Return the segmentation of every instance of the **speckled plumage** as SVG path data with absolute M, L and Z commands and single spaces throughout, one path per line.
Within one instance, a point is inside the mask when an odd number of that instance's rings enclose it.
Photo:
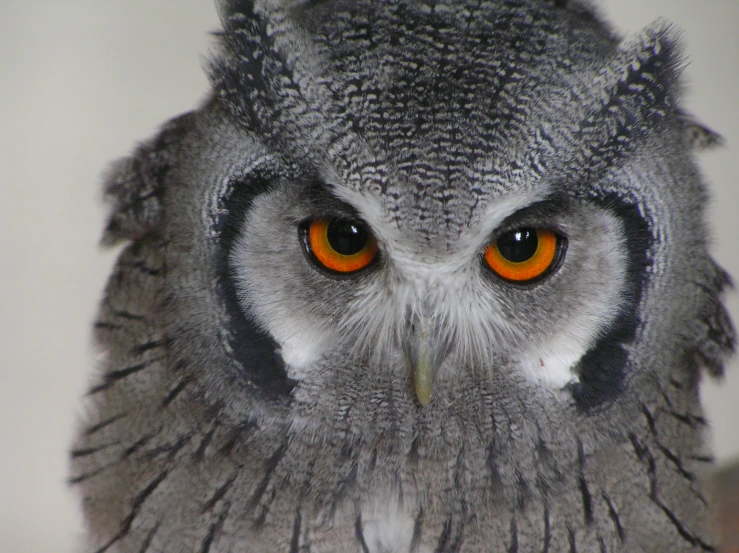
M 715 550 L 701 477 L 712 465 L 697 391 L 702 369 L 718 375 L 735 339 L 719 295 L 729 279 L 708 255 L 703 212 L 706 196 L 692 151 L 717 139 L 681 111 L 678 102 L 679 52 L 669 27 L 661 22 L 622 42 L 583 3 L 535 0 L 253 2 L 232 0 L 220 4 L 224 29 L 210 67 L 214 93 L 197 110 L 179 117 L 112 170 L 106 188 L 114 206 L 104 241 L 128 242 L 109 282 L 95 330 L 105 357 L 73 453 L 72 481 L 80 490 L 89 529 L 89 552 L 312 552 L 412 553 L 439 552 L 692 552 Z M 558 269 L 530 286 L 503 282 L 482 267 L 481 250 L 498 232 L 522 226 L 551 226 L 567 239 L 566 253 Z M 308 219 L 337 215 L 365 222 L 379 243 L 379 261 L 356 276 L 337 278 L 318 269 L 301 250 L 298 227 Z M 418 406 L 408 371 L 406 341 L 427 326 L 441 353 L 429 405 Z

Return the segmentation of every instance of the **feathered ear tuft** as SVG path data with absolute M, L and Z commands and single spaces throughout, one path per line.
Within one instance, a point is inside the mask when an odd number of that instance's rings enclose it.
M 103 234 L 102 241 L 103 245 L 112 245 L 124 240 L 136 240 L 146 235 L 160 224 L 164 184 L 175 157 L 175 148 L 180 143 L 182 135 L 192 126 L 193 114 L 185 114 L 168 122 L 156 137 L 140 145 L 133 155 L 116 161 L 105 177 L 105 198 L 112 206 L 108 222 Z
M 619 55 L 600 72 L 603 83 L 602 96 L 604 111 L 609 112 L 623 120 L 626 125 L 638 127 L 658 124 L 667 114 L 677 110 L 677 98 L 679 94 L 678 77 L 684 64 L 684 58 L 679 33 L 666 21 L 658 20 L 633 37 L 621 43 Z
M 317 74 L 314 68 L 310 66 L 311 48 L 301 27 L 300 14 L 322 2 L 295 0 L 226 0 L 219 5 L 219 9 L 223 30 L 218 36 L 219 46 L 209 61 L 207 68 L 214 91 L 234 117 L 248 129 L 265 134 L 269 131 L 264 128 L 281 110 L 292 104 L 294 99 L 304 93 L 301 89 L 307 83 L 300 83 L 298 79 Z M 295 68 L 308 63 L 307 67 Z
M 265 49 L 263 43 L 267 39 L 266 25 L 256 13 L 253 1 L 225 0 L 217 4 L 223 30 L 218 33 L 218 47 L 207 63 L 206 67 L 213 89 L 218 97 L 229 107 L 247 128 L 254 128 L 255 122 L 258 118 L 254 112 L 258 103 L 257 96 L 267 88 L 264 79 L 264 65 Z
M 681 116 L 678 104 L 679 90 L 678 78 L 683 64 L 682 49 L 675 31 L 667 22 L 657 21 L 636 35 L 623 41 L 611 54 L 611 58 L 595 70 L 588 94 L 598 99 L 590 106 L 580 124 L 580 132 L 584 144 L 588 145 L 588 158 L 601 160 L 601 167 L 607 167 L 624 155 L 639 142 L 636 138 L 650 135 L 660 128 L 668 117 L 673 121 Z
M 219 35 L 219 48 L 206 65 L 213 88 L 218 96 L 248 129 L 258 130 L 260 112 L 270 107 L 270 80 L 281 73 L 284 69 L 280 64 L 285 62 L 280 56 L 274 43 L 275 38 L 269 27 L 270 20 L 280 11 L 284 17 L 284 9 L 292 3 L 276 0 L 255 1 L 251 0 L 223 0 L 218 7 L 223 30 Z

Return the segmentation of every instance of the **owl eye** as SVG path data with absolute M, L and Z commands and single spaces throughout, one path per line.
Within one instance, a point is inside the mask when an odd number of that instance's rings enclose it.
M 344 274 L 356 272 L 370 265 L 377 255 L 378 247 L 376 240 L 364 224 L 353 220 L 336 218 L 330 219 L 322 218 L 313 220 L 303 226 L 303 242 L 307 251 L 315 261 L 323 267 L 335 272 Z
M 484 258 L 490 269 L 503 279 L 520 283 L 531 281 L 546 274 L 554 265 L 561 241 L 555 233 L 549 230 L 533 228 L 520 228 L 503 234 L 487 246 L 484 253 Z

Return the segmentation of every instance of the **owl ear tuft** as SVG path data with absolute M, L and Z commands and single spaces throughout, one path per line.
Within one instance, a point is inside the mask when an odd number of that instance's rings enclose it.
M 223 29 L 218 35 L 218 46 L 206 65 L 214 91 L 224 104 L 246 128 L 263 133 L 261 126 L 273 115 L 275 106 L 304 86 L 297 81 L 301 72 L 294 69 L 311 58 L 310 49 L 300 23 L 300 15 L 324 2 L 320 0 L 222 0 L 218 6 Z
M 267 21 L 257 8 L 263 3 L 250 0 L 223 0 L 217 5 L 223 29 L 218 35 L 219 41 L 218 47 L 207 63 L 207 69 L 213 88 L 218 96 L 242 122 L 248 128 L 255 128 L 258 120 L 258 111 L 268 93 L 268 82 L 270 68 L 265 66 L 266 62 L 265 58 L 272 48 L 272 38 L 267 29 Z
M 157 227 L 160 221 L 165 182 L 169 172 L 175 161 L 175 150 L 182 137 L 192 124 L 193 114 L 189 113 L 169 121 L 153 139 L 139 145 L 134 154 L 115 162 L 105 176 L 104 197 L 113 206 L 101 242 L 105 245 L 112 245 L 124 240 L 138 240 Z
M 625 112 L 630 114 L 631 124 L 658 123 L 669 113 L 677 109 L 676 102 L 679 95 L 678 77 L 684 64 L 684 57 L 679 32 L 666 21 L 658 20 L 636 35 L 622 42 L 616 58 L 603 69 L 601 76 L 604 83 L 602 101 L 605 110 L 616 114 Z

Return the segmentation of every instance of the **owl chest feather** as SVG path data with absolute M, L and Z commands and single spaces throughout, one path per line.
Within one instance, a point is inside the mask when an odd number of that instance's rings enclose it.
M 495 435 L 461 431 L 440 423 L 432 433 L 396 430 L 391 437 L 385 431 L 364 442 L 326 439 L 317 457 L 308 453 L 308 447 L 316 447 L 315 437 L 296 437 L 284 466 L 273 471 L 259 507 L 266 509 L 269 523 L 257 532 L 264 532 L 273 523 L 283 537 L 290 529 L 292 538 L 314 552 L 355 551 L 362 553 L 395 553 L 507 551 L 570 551 L 573 543 L 576 551 L 657 552 L 667 543 L 669 551 L 700 551 L 712 543 L 705 525 L 705 500 L 696 479 L 701 464 L 688 462 L 691 448 L 700 446 L 689 427 L 656 408 L 632 434 L 600 451 L 586 452 L 583 444 L 574 437 L 569 451 L 559 448 L 553 436 L 549 442 L 537 443 L 524 427 L 515 429 L 507 448 L 495 444 Z M 657 435 L 681 436 L 683 450 L 664 451 Z M 644 534 L 643 520 L 649 520 L 650 535 Z M 302 497 L 295 490 L 306 490 Z

